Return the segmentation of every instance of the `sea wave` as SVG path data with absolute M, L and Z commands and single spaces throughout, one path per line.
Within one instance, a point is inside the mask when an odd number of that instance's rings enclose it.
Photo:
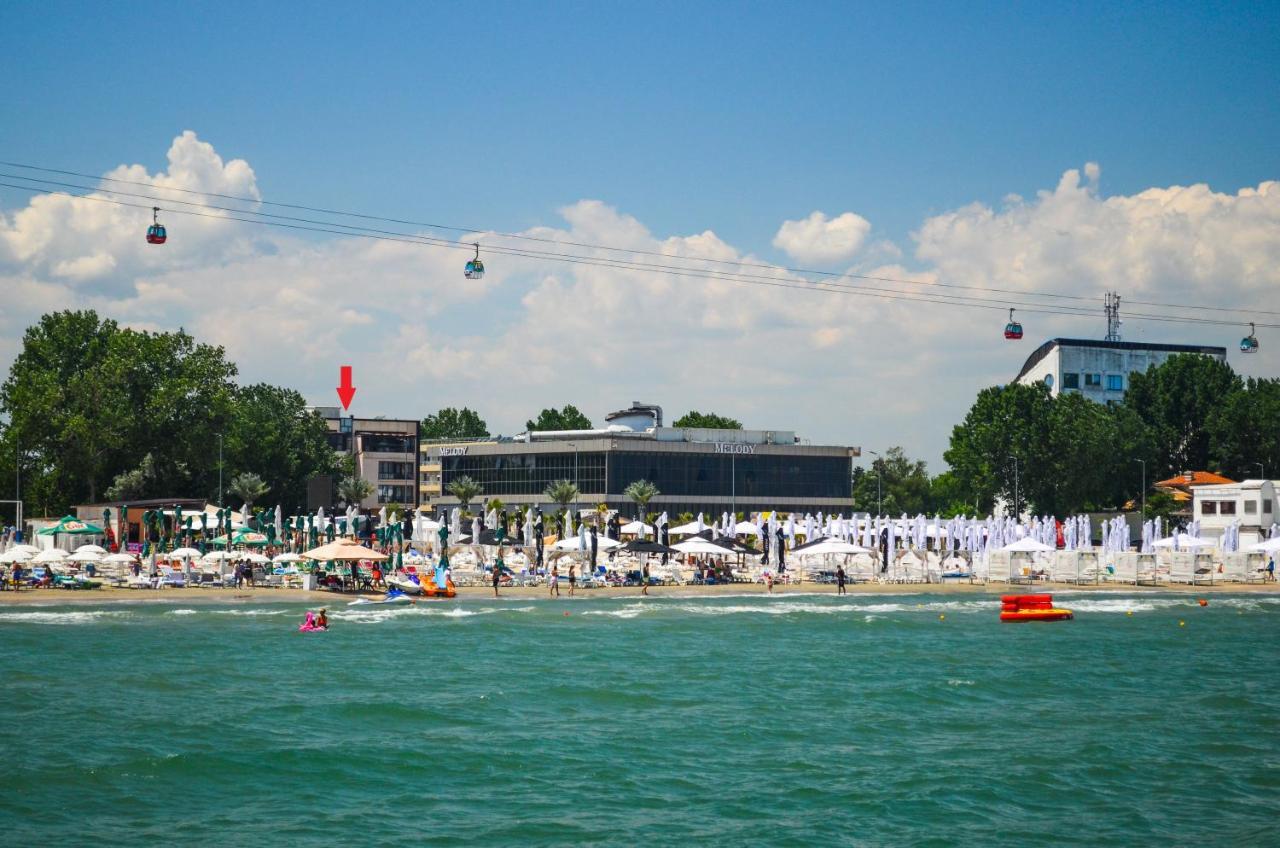
M 335 610 L 329 613 L 329 618 L 346 622 L 374 624 L 401 618 L 424 617 L 437 617 L 457 619 L 504 613 L 524 613 L 536 610 L 534 606 L 510 607 L 485 607 L 470 609 L 459 606 L 446 608 L 421 605 L 396 605 L 370 609 L 368 606 Z
M 898 613 L 966 612 L 989 612 L 999 607 L 993 601 L 962 600 L 921 603 L 820 603 L 786 600 L 748 604 L 689 603 L 679 602 L 632 603 L 615 610 L 586 610 L 579 614 L 586 616 L 602 616 L 625 619 L 630 619 L 649 614 L 680 613 L 701 616 L 749 615 L 862 615 L 870 620 L 871 614 Z
M 109 610 L 90 610 L 83 611 L 47 612 L 43 611 L 29 612 L 0 612 L 0 623 L 63 625 L 91 624 L 106 619 L 124 619 L 131 616 L 127 611 Z

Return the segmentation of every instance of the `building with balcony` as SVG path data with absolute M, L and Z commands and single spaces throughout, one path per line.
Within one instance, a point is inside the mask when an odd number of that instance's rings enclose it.
M 320 407 L 315 410 L 327 421 L 329 442 L 334 450 L 353 457 L 357 474 L 375 486 L 374 493 L 359 505 L 364 509 L 376 509 L 388 503 L 397 503 L 407 507 L 417 506 L 419 494 L 419 421 L 381 418 L 363 418 L 342 415 L 338 407 Z M 325 481 L 314 481 L 318 485 L 309 488 L 309 508 L 312 500 L 323 501 Z M 330 492 L 337 481 L 328 481 Z

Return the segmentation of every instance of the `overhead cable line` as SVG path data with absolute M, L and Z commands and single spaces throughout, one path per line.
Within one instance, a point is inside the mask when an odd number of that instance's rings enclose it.
M 658 251 L 620 247 L 452 225 L 395 218 L 229 194 L 158 185 L 149 182 L 108 177 L 23 163 L 0 161 L 0 165 L 112 183 L 145 187 L 154 191 L 165 191 L 344 217 L 461 233 L 483 233 L 490 237 L 525 241 L 685 261 L 765 270 L 838 279 L 854 279 L 890 284 L 968 290 L 1032 298 L 1093 302 L 1098 297 L 1050 292 L 1036 292 L 994 287 L 967 285 L 935 280 L 914 280 L 884 276 L 791 267 L 761 263 L 700 257 L 682 257 Z M 1162 308 L 1218 312 L 1280 315 L 1280 311 L 1165 303 L 1130 300 L 1134 304 Z M 323 222 L 327 226 L 354 227 L 335 222 Z M 268 214 L 241 210 L 235 210 L 252 214 Z M 20 175 L 18 179 L 37 181 Z M 167 198 L 166 203 L 181 202 Z
M 827 280 L 813 280 L 722 272 L 706 269 L 687 268 L 603 257 L 588 257 L 490 244 L 485 251 L 500 255 L 638 272 L 658 273 L 750 285 L 761 285 L 803 291 L 850 294 L 888 300 L 1003 310 L 1007 308 L 1009 301 L 939 293 L 879 289 Z M 473 245 L 456 241 L 345 224 L 264 213 L 185 201 L 164 201 L 213 211 L 168 208 L 171 213 L 212 219 L 264 225 L 280 228 L 468 251 Z M 159 199 L 146 195 L 76 186 L 92 194 L 65 193 L 66 196 L 119 206 L 151 210 L 153 205 L 118 200 L 94 195 L 100 193 L 139 197 L 150 201 Z M 1093 311 L 1080 306 L 1018 303 L 1018 309 L 1024 312 L 1078 317 L 1092 315 Z M 1234 326 L 1240 322 L 1199 318 L 1128 313 L 1130 319 L 1162 322 Z M 33 193 L 47 193 L 48 189 L 0 182 L 1 186 Z M 1264 327 L 1280 329 L 1280 324 L 1259 324 Z M 55 182 L 18 177 L 29 182 Z

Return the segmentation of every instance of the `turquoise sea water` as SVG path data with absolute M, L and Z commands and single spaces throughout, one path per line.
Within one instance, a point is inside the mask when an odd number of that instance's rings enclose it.
M 392 607 L 331 607 L 331 632 L 297 634 L 303 607 L 289 604 L 0 608 L 0 843 L 11 845 L 671 844 L 700 845 L 1277 845 L 1280 808 L 1280 597 L 1214 597 L 1206 609 L 1180 595 L 1057 595 L 1078 620 L 1055 625 L 1000 625 L 994 599 L 923 595 L 467 601 Z

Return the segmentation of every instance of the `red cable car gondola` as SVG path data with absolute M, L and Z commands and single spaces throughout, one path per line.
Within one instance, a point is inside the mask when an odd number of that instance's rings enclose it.
M 146 241 L 150 244 L 160 245 L 165 243 L 167 239 L 166 228 L 158 222 L 158 207 L 153 207 L 153 224 L 147 228 Z
M 1023 328 L 1021 324 L 1014 320 L 1014 309 L 1010 307 L 1009 314 L 1009 320 L 1004 329 L 1004 338 L 1007 340 L 1021 340 L 1023 337 Z

